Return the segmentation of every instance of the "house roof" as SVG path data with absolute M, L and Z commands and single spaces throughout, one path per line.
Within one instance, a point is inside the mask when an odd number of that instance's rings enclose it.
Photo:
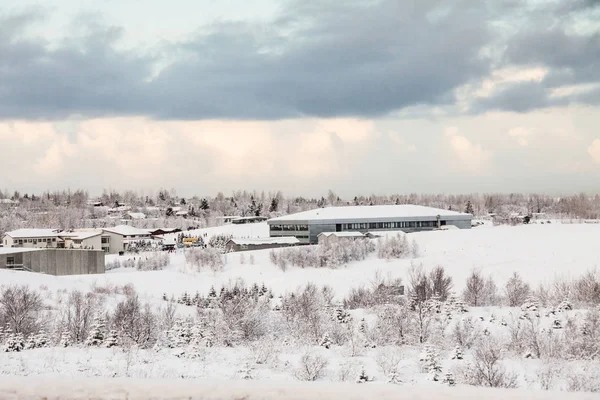
M 128 215 L 133 219 L 142 219 L 146 218 L 146 215 L 144 213 L 136 212 L 128 212 L 127 215 Z
M 81 230 L 69 232 L 61 232 L 59 236 L 66 237 L 73 239 L 83 240 L 91 238 L 102 234 L 102 230 L 97 229 L 99 230 Z
M 460 219 L 472 218 L 471 214 L 415 205 L 378 205 L 376 206 L 356 206 L 320 208 L 270 219 L 269 222 L 307 221 L 312 220 L 318 221 L 337 220 L 353 220 L 385 218 L 415 218 L 424 217 L 434 218 L 439 215 L 443 218 L 455 218 Z
M 150 234 L 147 230 L 143 229 L 139 229 L 128 225 L 120 225 L 110 228 L 103 228 L 103 230 L 108 232 L 118 234 L 124 236 L 149 236 Z
M 10 247 L 0 247 L 0 254 L 9 254 L 22 253 L 43 250 L 39 248 L 26 248 L 18 247 L 20 248 Z
M 19 229 L 10 232 L 6 232 L 6 235 L 15 238 L 36 238 L 55 237 L 59 237 L 59 230 L 53 229 Z
M 356 238 L 365 237 L 364 233 L 351 231 L 346 231 L 344 232 L 323 232 L 318 235 L 319 236 L 323 235 L 324 236 L 328 237 L 330 236 L 334 236 L 342 238 Z
M 253 245 L 276 244 L 297 244 L 301 242 L 295 237 L 274 237 L 270 238 L 236 238 L 228 240 L 236 244 L 245 245 Z

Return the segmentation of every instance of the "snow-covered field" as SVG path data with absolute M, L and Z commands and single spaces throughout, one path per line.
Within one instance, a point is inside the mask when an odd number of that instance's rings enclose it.
M 102 275 L 56 277 L 29 273 L 0 270 L 0 285 L 24 284 L 43 293 L 49 306 L 57 309 L 68 291 L 77 290 L 104 293 L 107 310 L 112 310 L 117 302 L 124 299 L 123 285 L 133 285 L 143 302 L 148 302 L 156 309 L 165 307 L 164 295 L 178 297 L 184 292 L 206 296 L 212 286 L 217 290 L 240 279 L 248 285 L 255 283 L 268 287 L 276 298 L 309 283 L 333 288 L 335 303 L 343 300 L 353 288 L 368 287 L 381 278 L 402 278 L 406 283 L 411 264 L 422 264 L 426 271 L 441 264 L 454 280 L 454 291 L 460 295 L 470 272 L 475 269 L 492 278 L 501 289 L 513 272 L 518 272 L 534 289 L 538 284 L 551 282 L 558 278 L 576 278 L 600 264 L 600 253 L 596 251 L 600 230 L 600 224 L 554 224 L 494 227 L 485 225 L 469 230 L 453 230 L 415 233 L 407 236 L 418 244 L 420 255 L 413 259 L 382 260 L 371 254 L 366 260 L 353 262 L 338 268 L 306 268 L 288 267 L 285 272 L 270 262 L 269 250 L 227 254 L 224 270 L 216 273 L 207 268 L 199 272 L 187 264 L 182 250 L 171 255 L 170 263 L 165 270 L 144 272 L 121 268 Z M 335 382 L 354 382 L 361 370 L 365 369 L 373 382 L 386 383 L 390 371 L 384 371 L 385 355 L 397 355 L 398 378 L 402 385 L 426 385 L 432 383 L 419 358 L 423 346 L 383 346 L 352 351 L 346 346 L 333 346 L 330 350 L 319 346 L 278 340 L 276 333 L 252 345 L 232 347 L 216 346 L 202 349 L 191 358 L 172 353 L 172 349 L 105 348 L 71 347 L 65 349 L 54 347 L 0 354 L 0 376 L 34 375 L 60 377 L 142 378 L 147 379 L 181 378 L 222 381 L 241 378 L 249 374 L 256 380 L 272 381 L 281 386 L 280 381 L 295 382 L 301 356 L 307 352 L 327 360 L 327 365 L 318 381 Z M 515 374 L 519 388 L 565 390 L 574 385 L 573 379 L 597 380 L 600 388 L 600 363 L 591 359 L 550 362 L 538 359 L 522 360 L 522 355 L 511 352 L 503 362 L 507 369 Z M 474 321 L 479 332 L 489 331 L 494 336 L 508 339 L 514 332 L 499 322 L 515 320 L 519 309 L 477 306 L 464 315 Z M 263 237 L 269 234 L 265 223 L 210 228 L 193 233 L 200 235 L 231 234 L 238 237 Z M 451 341 L 451 328 L 441 328 L 439 359 L 443 372 L 461 368 L 461 362 L 452 359 L 452 345 L 444 346 L 443 340 Z M 572 310 L 557 317 L 565 324 L 583 319 L 584 310 Z M 364 317 L 373 329 L 374 310 L 351 310 L 355 322 Z M 549 332 L 555 317 L 540 315 L 539 332 Z M 195 308 L 177 304 L 178 315 L 195 317 Z M 479 392 L 464 388 L 447 396 L 446 389 L 433 388 L 434 394 L 443 393 L 445 398 L 465 390 L 474 396 Z M 384 396 L 396 396 L 396 389 L 378 389 Z M 523 398 L 554 398 L 536 396 L 522 391 Z M 540 383 L 540 376 L 547 376 L 552 382 Z M 0 395 L 7 388 L 0 377 Z M 256 398 L 272 398 L 266 391 Z M 472 354 L 466 354 L 464 360 L 472 360 Z M 341 386 L 341 394 L 348 390 Z
M 468 230 L 432 231 L 411 234 L 407 236 L 418 243 L 421 255 L 417 259 L 381 260 L 372 255 L 367 260 L 355 262 L 336 269 L 322 268 L 289 268 L 285 273 L 269 261 L 269 250 L 227 254 L 225 271 L 217 273 L 207 270 L 200 272 L 192 272 L 186 267 L 182 249 L 172 255 L 170 266 L 162 271 L 141 272 L 124 269 L 113 270 L 104 275 L 58 277 L 35 275 L 0 270 L 1 283 L 29 284 L 36 286 L 43 284 L 55 289 L 87 288 L 92 285 L 118 285 L 133 284 L 139 292 L 150 297 L 160 296 L 164 293 L 178 295 L 185 291 L 206 293 L 212 285 L 218 290 L 221 286 L 242 278 L 247 284 L 264 283 L 277 294 L 292 290 L 309 282 L 332 286 L 338 299 L 343 298 L 351 288 L 371 284 L 377 274 L 383 277 L 406 278 L 411 263 L 422 264 L 426 270 L 441 264 L 454 280 L 456 292 L 461 292 L 467 277 L 473 269 L 478 269 L 486 276 L 491 275 L 499 287 L 503 286 L 513 272 L 517 272 L 534 287 L 541 283 L 547 283 L 559 278 L 578 276 L 589 270 L 600 266 L 600 254 L 597 250 L 597 244 L 600 237 L 600 224 L 564 224 L 507 226 L 492 227 L 484 226 Z M 265 224 L 250 224 L 208 228 L 194 233 L 201 234 L 206 230 L 210 235 L 222 232 L 242 236 L 256 233 L 262 236 L 269 232 Z M 244 254 L 245 264 L 240 264 L 240 254 Z M 250 255 L 254 256 L 254 265 L 249 264 Z M 124 257 L 141 257 L 129 255 Z

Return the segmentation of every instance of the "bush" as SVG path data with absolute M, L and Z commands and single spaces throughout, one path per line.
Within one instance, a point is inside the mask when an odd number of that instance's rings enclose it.
M 193 249 L 185 250 L 184 255 L 186 262 L 195 267 L 199 272 L 203 267 L 208 267 L 215 272 L 222 271 L 225 265 L 225 262 L 221 250 L 214 248 L 197 248 Z
M 119 332 L 121 337 L 143 348 L 149 347 L 156 341 L 158 323 L 156 315 L 152 312 L 149 304 L 142 306 L 137 294 L 134 292 L 129 294 L 125 300 L 118 303 L 112 318 L 112 322 L 114 326 Z
M 502 364 L 502 349 L 499 343 L 492 339 L 488 338 L 485 340 L 480 341 L 474 349 L 473 360 L 466 368 L 459 369 L 458 373 L 463 383 L 475 386 L 483 386 L 499 388 L 517 388 L 517 379 L 516 375 L 507 371 Z
M 27 286 L 9 286 L 0 290 L 0 325 L 3 326 L 9 325 L 13 333 L 28 336 L 33 333 L 39 331 L 41 323 L 41 313 L 43 309 L 43 302 L 41 296 Z
M 302 381 L 315 381 L 323 377 L 325 373 L 325 370 L 328 364 L 327 360 L 319 355 L 315 355 L 310 353 L 305 353 L 300 360 L 299 365 L 295 372 L 295 377 Z
M 505 288 L 505 294 L 509 307 L 517 307 L 523 304 L 527 298 L 531 295 L 531 290 L 528 284 L 524 282 L 518 273 L 514 272 L 510 279 L 507 282 Z
M 277 251 L 271 250 L 270 255 L 270 261 L 285 271 L 288 265 L 296 266 L 301 268 L 312 267 L 318 268 L 323 267 L 334 267 L 346 264 L 352 261 L 357 261 L 364 260 L 371 253 L 375 251 L 375 245 L 369 240 L 345 240 L 343 239 L 336 243 L 325 245 L 294 247 L 287 248 Z
M 378 257 L 382 259 L 397 259 L 406 258 L 411 255 L 411 250 L 406 234 L 397 233 L 397 235 L 384 238 L 378 240 L 378 250 L 377 248 Z

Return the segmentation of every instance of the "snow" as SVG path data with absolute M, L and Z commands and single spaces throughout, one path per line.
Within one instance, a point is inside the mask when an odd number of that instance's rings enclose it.
M 43 249 L 35 248 L 31 248 L 11 247 L 0 247 L 0 254 L 5 254 L 22 253 L 41 250 Z
M 415 400 L 455 400 L 472 399 L 503 400 L 509 398 L 513 400 L 585 400 L 597 399 L 597 394 L 589 393 L 545 392 L 524 390 L 496 389 L 468 387 L 463 386 L 451 387 L 424 384 L 412 386 L 337 383 L 323 382 L 304 383 L 298 382 L 253 381 L 231 380 L 226 383 L 206 381 L 183 381 L 179 379 L 143 379 L 105 378 L 85 379 L 37 377 L 12 377 L 0 381 L 0 398 L 25 400 L 45 398 L 57 400 L 64 399 L 74 400 L 93 399 L 103 400 L 140 399 L 201 400 L 249 399 L 264 400 L 361 400 L 365 399 L 392 400 L 410 399 Z
M 103 228 L 103 230 L 109 232 L 118 234 L 124 236 L 149 236 L 148 230 L 136 228 L 128 225 L 120 225 L 110 228 Z
M 359 232 L 323 232 L 318 235 L 318 237 L 322 235 L 328 237 L 333 235 L 333 236 L 345 238 L 360 238 L 365 237 L 365 235 Z
M 298 221 L 321 220 L 321 221 L 332 220 L 351 220 L 364 219 L 387 218 L 404 218 L 431 217 L 435 218 L 439 215 L 443 218 L 459 219 L 468 218 L 472 218 L 471 214 L 428 207 L 413 205 L 378 205 L 376 206 L 354 206 L 321 208 L 270 219 L 269 222 Z
M 102 230 L 76 230 L 78 231 L 68 232 L 61 232 L 60 235 L 62 237 L 68 237 L 74 239 L 83 240 L 100 235 L 101 233 L 102 235 Z
M 299 240 L 295 237 L 275 237 L 271 238 L 237 238 L 230 240 L 236 244 L 245 245 L 254 245 L 277 244 L 298 244 Z
M 18 229 L 5 234 L 13 238 L 30 238 L 59 237 L 59 230 L 53 229 Z

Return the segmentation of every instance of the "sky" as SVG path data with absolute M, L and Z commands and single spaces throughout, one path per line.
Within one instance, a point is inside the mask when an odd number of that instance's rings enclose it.
M 319 196 L 331 189 L 340 195 L 409 193 L 540 192 L 551 193 L 600 192 L 600 0 L 347 0 L 343 1 L 269 0 L 135 0 L 2 0 L 0 12 L 0 188 L 28 192 L 80 187 L 95 195 L 106 189 L 155 192 L 160 188 L 172 188 L 182 195 L 208 195 L 241 189 L 280 190 L 289 195 Z

